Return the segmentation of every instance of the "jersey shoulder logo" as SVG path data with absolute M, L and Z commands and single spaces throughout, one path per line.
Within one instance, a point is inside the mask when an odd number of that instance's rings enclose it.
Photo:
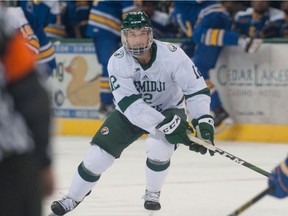
M 168 46 L 168 48 L 171 52 L 175 52 L 177 49 L 178 48 L 174 45 L 170 43 L 166 45 Z
M 114 53 L 114 57 L 118 58 L 122 58 L 124 56 L 124 52 L 125 51 L 121 50 L 119 51 L 118 51 Z

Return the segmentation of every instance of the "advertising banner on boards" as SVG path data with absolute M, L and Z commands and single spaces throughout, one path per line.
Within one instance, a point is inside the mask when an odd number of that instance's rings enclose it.
M 218 90 L 224 106 L 228 111 L 236 123 L 243 124 L 288 124 L 288 118 L 287 111 L 288 103 L 287 99 L 288 91 L 288 73 L 287 46 L 282 44 L 263 44 L 256 53 L 250 54 L 246 53 L 241 49 L 237 47 L 225 47 L 222 51 L 215 68 L 209 72 L 211 80 Z M 100 90 L 99 86 L 101 70 L 101 65 L 98 63 L 93 44 L 91 43 L 55 43 L 55 49 L 56 53 L 57 67 L 49 81 L 52 87 L 51 94 L 51 99 L 54 113 L 54 117 L 59 118 L 100 119 L 98 111 L 100 104 Z
M 96 119 L 100 117 L 98 111 L 100 104 L 100 84 L 101 66 L 97 60 L 94 47 L 92 43 L 56 43 L 55 48 L 57 67 L 49 81 L 52 89 L 50 94 L 53 107 L 53 113 L 55 118 L 73 118 Z
M 219 91 L 222 100 L 224 105 L 234 119 L 236 123 L 259 124 L 288 124 L 288 118 L 287 112 L 288 104 L 287 98 L 288 90 L 288 71 L 287 50 L 287 46 L 282 44 L 263 44 L 257 52 L 252 54 L 245 53 L 244 51 L 236 47 L 225 47 L 222 52 L 220 57 L 214 70 L 210 71 L 211 79 L 214 84 Z

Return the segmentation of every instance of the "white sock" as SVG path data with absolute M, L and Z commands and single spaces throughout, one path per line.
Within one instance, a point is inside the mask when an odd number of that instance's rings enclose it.
M 98 146 L 94 145 L 92 145 L 86 154 L 83 161 L 83 165 L 91 174 L 95 174 L 96 176 L 100 176 L 106 169 L 112 165 L 115 159 L 112 155 L 109 154 Z M 94 182 L 85 181 L 79 174 L 78 170 L 77 170 L 72 181 L 72 182 L 68 196 L 69 197 L 77 201 L 82 201 L 87 193 L 93 189 L 93 188 L 96 184 L 98 180 Z
M 146 189 L 150 191 L 155 192 L 161 191 L 161 189 L 163 185 L 165 180 L 168 173 L 168 167 L 166 170 L 157 172 L 152 170 L 146 166 Z
M 77 170 L 72 181 L 72 183 L 70 189 L 70 190 L 67 196 L 71 198 L 76 201 L 82 201 L 88 192 L 91 191 L 98 181 L 94 182 L 88 182 L 82 179 Z

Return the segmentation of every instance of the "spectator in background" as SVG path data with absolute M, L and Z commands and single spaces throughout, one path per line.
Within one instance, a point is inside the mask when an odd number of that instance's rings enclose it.
M 94 2 L 90 11 L 87 31 L 87 35 L 92 38 L 95 48 L 97 58 L 102 67 L 102 70 L 100 82 L 100 100 L 101 102 L 100 106 L 99 111 L 104 119 L 114 108 L 113 98 L 110 87 L 107 67 L 109 58 L 120 46 L 120 34 L 122 18 L 123 14 L 134 10 L 138 10 L 141 5 L 136 5 L 140 2 L 135 1 L 135 3 L 132 1 L 102 1 L 98 2 Z
M 275 197 L 278 198 L 284 198 L 288 196 L 288 157 L 286 157 L 286 158 L 280 165 L 276 166 L 272 173 L 272 175 L 269 179 L 268 182 L 269 186 L 274 186 L 274 191 L 270 192 L 270 195 Z
M 153 30 L 153 34 L 155 39 L 172 38 L 176 38 L 180 37 L 180 32 L 178 26 L 174 25 L 174 24 L 171 20 L 171 18 L 168 13 L 157 10 L 157 7 L 159 2 L 157 1 L 143 1 L 142 9 L 149 17 L 150 18 Z
M 270 7 L 270 1 L 258 1 L 254 0 L 250 2 L 252 6 L 245 11 L 239 11 L 235 16 L 235 29 L 239 34 L 244 35 L 255 38 L 267 38 L 280 37 L 281 27 L 285 21 L 285 16 L 284 12 L 278 9 Z
M 211 112 L 213 113 L 215 122 L 215 132 L 218 133 L 229 128 L 232 125 L 233 121 L 223 106 L 216 88 L 213 84 L 210 79 L 209 71 L 214 68 L 223 46 L 236 46 L 240 45 L 248 52 L 253 52 L 257 49 L 250 49 L 255 46 L 257 48 L 257 41 L 253 41 L 249 38 L 241 38 L 237 32 L 231 30 L 232 24 L 232 19 L 224 6 L 219 1 L 198 1 L 175 1 L 173 11 L 172 13 L 184 33 L 185 33 L 188 40 L 188 45 L 195 46 L 195 50 L 189 50 L 190 56 L 202 74 L 211 92 Z
M 50 42 L 41 26 L 38 22 L 38 19 L 31 13 L 27 11 L 23 11 L 22 7 L 7 7 L 6 9 L 8 14 L 10 15 L 12 20 L 11 24 L 14 30 L 19 31 L 25 39 L 26 43 L 29 47 L 37 56 L 37 66 L 38 70 L 41 74 L 42 78 L 47 79 L 52 75 L 53 71 L 56 67 L 56 62 L 54 49 L 51 42 Z
M 234 1 L 222 1 L 223 6 L 226 8 L 230 15 L 233 20 L 234 20 L 234 18 L 237 12 L 246 10 L 247 7 L 242 3 L 244 2 Z
M 6 13 L 2 9 L 0 4 L 0 126 L 0 192 L 0 216 L 42 216 L 41 209 L 43 197 L 50 195 L 53 191 L 53 176 L 51 168 L 50 139 L 50 113 L 48 95 L 46 91 L 40 83 L 35 72 L 34 63 L 34 55 L 24 44 L 23 38 L 18 35 L 10 25 L 11 17 L 7 17 Z
M 285 14 L 285 21 L 281 27 L 280 34 L 281 37 L 288 38 L 288 1 L 282 1 L 281 4 L 281 9 Z
M 171 11 L 173 7 L 174 1 L 168 1 L 164 0 L 166 1 L 158 1 L 158 10 L 159 10 L 165 13 L 170 14 Z

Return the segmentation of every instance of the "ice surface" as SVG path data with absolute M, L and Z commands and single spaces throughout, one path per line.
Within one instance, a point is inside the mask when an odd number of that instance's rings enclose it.
M 203 156 L 190 151 L 184 146 L 179 146 L 172 159 L 169 173 L 161 193 L 161 201 L 162 209 L 154 216 L 226 216 L 259 193 L 267 187 L 267 177 L 234 162 L 220 155 L 211 156 L 207 155 Z M 144 210 L 142 196 L 145 190 L 145 177 L 144 173 L 146 157 L 143 138 L 127 148 L 122 155 L 102 176 L 90 195 L 73 211 L 66 216 L 148 216 L 148 212 Z M 53 143 L 54 159 L 54 168 L 56 180 L 55 193 L 44 201 L 44 216 L 48 215 L 50 211 L 50 205 L 53 200 L 60 198 L 68 192 L 72 178 L 76 169 L 89 147 L 90 137 L 56 137 Z M 252 164 L 270 172 L 278 163 L 285 158 L 288 152 L 288 144 L 277 144 L 216 141 L 216 146 Z M 288 198 L 281 200 L 266 196 L 241 214 L 245 216 L 288 216 Z

